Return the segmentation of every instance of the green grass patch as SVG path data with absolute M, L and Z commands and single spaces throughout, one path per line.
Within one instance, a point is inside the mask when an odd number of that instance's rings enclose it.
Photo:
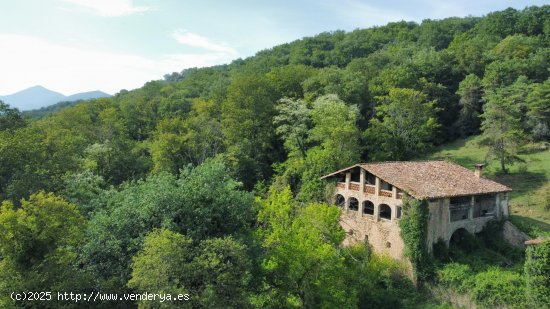
M 426 158 L 431 159 L 443 159 L 451 161 L 473 170 L 474 163 L 485 163 L 484 173 L 486 177 L 507 185 L 513 189 L 510 195 L 510 220 L 521 229 L 533 236 L 537 236 L 550 233 L 550 147 L 542 143 L 525 145 L 523 152 L 518 155 L 526 162 L 511 166 L 509 174 L 500 173 L 498 162 L 486 162 L 487 147 L 479 145 L 480 136 L 464 139 L 460 139 L 448 144 L 443 145 L 437 148 L 434 153 Z

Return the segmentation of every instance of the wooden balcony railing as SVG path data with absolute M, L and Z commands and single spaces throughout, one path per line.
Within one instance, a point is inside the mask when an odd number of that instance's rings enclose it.
M 392 191 L 384 190 L 381 189 L 379 192 L 379 195 L 382 196 L 388 197 L 392 197 L 393 193 L 392 195 Z
M 365 185 L 364 188 L 363 192 L 370 194 L 375 194 L 375 186 L 371 185 Z
M 359 187 L 361 186 L 357 183 L 350 183 L 349 185 L 349 189 L 353 191 L 359 191 Z
M 345 183 L 343 182 L 337 182 L 336 185 L 336 187 L 341 189 L 345 189 Z

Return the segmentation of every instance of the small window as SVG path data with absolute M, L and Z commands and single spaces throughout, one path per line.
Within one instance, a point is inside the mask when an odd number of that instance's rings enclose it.
M 377 177 L 372 174 L 367 172 L 366 171 L 365 183 L 369 185 L 375 185 L 376 178 Z
M 388 191 L 392 191 L 393 190 L 393 186 L 390 184 L 382 180 L 380 180 L 380 189 Z
M 402 208 L 401 206 L 397 206 L 396 209 L 396 218 L 399 219 L 401 218 Z
M 374 205 L 370 200 L 369 202 L 368 200 L 363 202 L 363 214 L 372 215 L 374 215 Z
M 336 195 L 335 204 L 337 206 L 343 208 L 345 204 L 345 199 L 342 195 L 338 194 Z
M 387 248 L 391 248 L 391 243 L 390 242 L 386 242 L 386 246 Z
M 390 206 L 389 206 L 385 204 L 381 204 L 379 207 L 380 211 L 379 216 L 384 219 L 391 220 L 391 210 Z

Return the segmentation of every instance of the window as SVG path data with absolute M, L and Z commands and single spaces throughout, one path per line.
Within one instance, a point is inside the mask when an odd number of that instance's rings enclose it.
M 345 199 L 342 195 L 338 194 L 336 195 L 335 204 L 337 206 L 343 208 L 345 204 Z
M 390 242 L 386 242 L 386 246 L 387 248 L 391 248 L 391 243 Z
M 366 172 L 365 183 L 369 185 L 375 185 L 375 182 L 376 176 L 375 176 L 372 174 L 368 172 Z
M 380 211 L 379 216 L 380 214 L 380 218 L 384 219 L 391 220 L 391 210 L 390 206 L 389 206 L 385 204 L 381 204 L 379 207 Z
M 488 216 L 493 216 L 495 213 L 496 199 L 496 195 L 491 194 L 489 195 L 485 195 L 477 196 L 475 197 L 475 201 L 473 215 L 474 218 Z
M 360 172 L 361 168 L 360 167 L 356 167 L 351 170 L 351 182 L 359 182 L 360 180 Z
M 397 206 L 396 209 L 396 218 L 399 219 L 401 218 L 402 207 L 401 206 Z
M 469 215 L 470 206 L 471 200 L 471 196 L 466 196 L 464 197 L 456 197 L 450 198 L 449 210 L 450 212 L 450 221 L 452 222 L 457 221 L 464 220 L 468 219 Z
M 381 190 L 392 191 L 393 187 L 392 185 L 382 180 L 380 180 L 380 188 Z
M 363 202 L 363 214 L 372 215 L 374 215 L 374 205 L 370 200 L 369 202 L 368 200 Z
M 349 200 L 349 210 L 356 211 L 358 211 L 359 205 L 358 200 L 355 198 L 351 197 Z

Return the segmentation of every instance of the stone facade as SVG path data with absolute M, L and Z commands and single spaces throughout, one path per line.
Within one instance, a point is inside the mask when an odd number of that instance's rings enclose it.
M 340 224 L 347 234 L 344 245 L 360 242 L 367 242 L 376 252 L 388 255 L 395 259 L 408 262 L 404 255 L 404 243 L 400 235 L 399 221 L 401 216 L 401 207 L 403 200 L 403 191 L 360 167 L 356 166 L 342 173 L 336 184 L 335 203 L 343 209 Z M 448 244 L 454 236 L 466 231 L 472 234 L 480 232 L 490 220 L 508 218 L 508 192 L 503 192 L 454 197 L 442 197 L 428 200 L 429 204 L 428 246 L 431 250 L 433 244 L 441 239 Z

